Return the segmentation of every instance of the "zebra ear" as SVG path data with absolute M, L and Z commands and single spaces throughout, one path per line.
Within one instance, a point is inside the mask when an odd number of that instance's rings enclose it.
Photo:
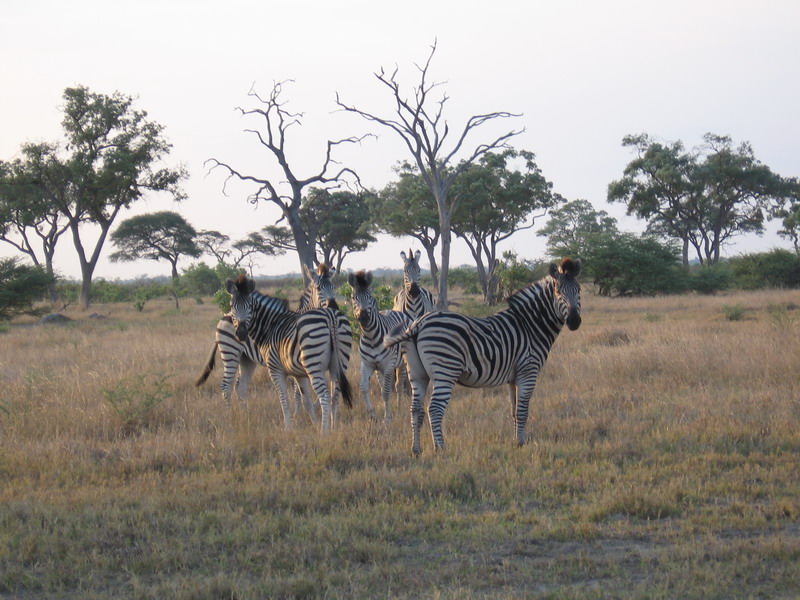
M 328 271 L 328 275 L 331 279 L 335 275 L 337 271 L 335 267 L 329 267 Z
M 255 280 L 251 279 L 247 279 L 246 287 L 247 291 L 248 294 L 252 293 L 255 289 L 256 285 Z
M 307 264 L 303 263 L 302 265 L 303 271 L 304 276 L 309 280 L 313 280 L 315 275 L 313 271 L 309 268 Z
M 226 290 L 227 290 L 229 294 L 234 295 L 234 290 L 236 289 L 236 285 L 233 279 L 227 278 L 225 284 Z
M 414 257 L 416 262 L 419 262 L 419 260 L 421 256 L 421 251 L 419 250 L 418 249 L 415 253 Z
M 408 261 L 407 260 L 407 257 L 405 251 L 401 251 L 400 254 L 401 257 L 404 262 Z
M 353 272 L 349 272 L 351 273 L 348 273 L 348 282 L 351 287 L 351 288 L 355 289 L 356 280 L 356 276 Z
M 367 286 L 371 286 L 373 278 L 372 272 L 371 271 L 367 271 L 365 275 L 365 280 L 367 284 Z
M 550 263 L 548 271 L 550 276 L 556 279 L 557 279 L 559 275 L 559 271 L 558 266 L 554 263 Z

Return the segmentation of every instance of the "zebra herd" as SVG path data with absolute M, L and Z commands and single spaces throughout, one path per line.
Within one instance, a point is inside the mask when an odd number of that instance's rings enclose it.
M 581 323 L 580 284 L 576 281 L 581 269 L 580 260 L 564 259 L 559 265 L 551 264 L 547 276 L 515 293 L 508 300 L 508 308 L 486 318 L 468 317 L 451 311 L 435 311 L 431 293 L 420 285 L 419 253 L 400 253 L 404 263 L 404 286 L 394 299 L 393 310 L 380 310 L 371 288 L 372 274 L 365 270 L 348 276 L 353 314 L 360 328 L 361 393 L 370 414 L 377 417 L 369 395 L 369 383 L 373 373 L 379 373 L 385 420 L 392 419 L 390 403 L 393 383 L 403 369 L 407 370 L 411 391 L 412 452 L 421 453 L 420 430 L 427 413 L 435 449 L 445 448 L 442 422 L 455 385 L 479 388 L 509 384 L 512 414 L 517 444 L 525 444 L 530 401 L 540 373 L 557 336 L 565 324 L 574 331 Z M 287 301 L 258 293 L 254 281 L 243 275 L 225 284 L 231 299 L 231 311 L 217 324 L 215 346 L 196 385 L 204 383 L 213 368 L 217 349 L 223 359 L 222 395 L 229 401 L 234 387 L 241 398 L 246 399 L 250 380 L 257 365 L 267 366 L 271 381 L 278 387 L 285 427 L 292 427 L 292 412 L 289 400 L 289 379 L 293 379 L 309 414 L 316 418 L 310 392 L 312 388 L 319 404 L 321 429 L 326 433 L 335 424 L 339 394 L 347 406 L 352 406 L 352 392 L 346 376 L 353 338 L 349 320 L 338 308 L 331 279 L 334 270 L 321 265 L 316 273 L 306 270 L 309 283 L 298 311 L 289 310 Z M 430 387 L 430 399 L 426 409 L 425 398 Z

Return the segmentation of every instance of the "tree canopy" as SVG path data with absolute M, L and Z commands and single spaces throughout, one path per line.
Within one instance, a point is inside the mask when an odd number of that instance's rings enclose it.
M 797 197 L 800 186 L 795 179 L 783 179 L 756 159 L 751 146 L 746 141 L 735 148 L 730 137 L 710 134 L 704 135 L 704 144 L 690 152 L 685 151 L 682 142 L 662 143 L 645 134 L 625 137 L 622 145 L 632 148 L 638 156 L 625 167 L 623 178 L 609 184 L 608 201 L 626 203 L 628 212 L 648 221 L 648 231 L 669 238 L 677 238 L 682 244 L 683 264 L 689 264 L 689 247 L 693 248 L 700 263 L 717 264 L 722 246 L 736 236 L 750 232 L 763 233 L 766 212 L 772 208 L 783 205 L 788 199 Z
M 552 191 L 552 184 L 545 179 L 535 161 L 535 156 L 532 152 L 509 148 L 499 152 L 487 152 L 476 162 L 466 166 L 452 185 L 451 194 L 457 203 L 452 222 L 453 232 L 465 241 L 474 259 L 485 301 L 490 304 L 495 304 L 498 280 L 497 272 L 500 262 L 498 245 L 517 232 L 532 228 L 537 218 L 544 216 L 549 209 L 563 201 L 562 197 Z M 519 160 L 525 165 L 522 170 L 513 167 L 512 163 Z
M 123 221 L 111 235 L 111 241 L 119 249 L 110 256 L 111 261 L 131 261 L 140 259 L 165 260 L 171 265 L 171 274 L 173 281 L 178 279 L 178 262 L 181 256 L 199 257 L 202 252 L 195 240 L 197 234 L 193 227 L 178 213 L 170 211 L 162 211 L 135 216 Z

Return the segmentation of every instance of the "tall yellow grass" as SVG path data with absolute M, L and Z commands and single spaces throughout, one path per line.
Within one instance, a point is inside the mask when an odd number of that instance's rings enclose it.
M 210 351 L 219 312 L 212 304 L 185 304 L 178 313 L 168 300 L 149 302 L 141 314 L 124 305 L 92 306 L 102 319 L 71 311 L 68 325 L 40 325 L 22 319 L 0 335 L 0 596 L 82 598 L 436 597 L 440 598 L 617 597 L 794 597 L 800 587 L 800 291 L 769 291 L 721 295 L 609 300 L 585 294 L 582 328 L 560 334 L 531 403 L 531 444 L 515 448 L 507 388 L 456 391 L 444 421 L 449 450 L 435 455 L 426 431 L 421 459 L 411 457 L 407 400 L 390 423 L 370 421 L 363 403 L 341 410 L 338 428 L 325 437 L 303 416 L 293 431 L 284 431 L 277 396 L 263 370 L 257 374 L 250 402 L 225 404 L 218 389 L 220 366 L 199 390 L 192 385 Z M 356 356 L 349 369 L 351 383 L 359 381 Z

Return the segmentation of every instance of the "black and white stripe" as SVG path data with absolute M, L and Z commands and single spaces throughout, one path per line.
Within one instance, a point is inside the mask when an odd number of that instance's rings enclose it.
M 256 365 L 266 365 L 258 349 L 251 340 L 239 342 L 233 332 L 230 315 L 226 315 L 217 323 L 214 346 L 203 372 L 196 382 L 197 387 L 205 382 L 214 366 L 216 349 L 219 349 L 223 367 L 223 376 L 221 384 L 224 399 L 229 403 L 232 393 L 233 383 L 235 378 L 235 388 L 240 399 L 247 401 L 250 384 Z M 309 282 L 300 300 L 299 312 L 304 312 L 310 309 L 328 307 L 337 311 L 338 342 L 340 358 L 346 373 L 352 346 L 352 332 L 348 318 L 339 311 L 335 298 L 335 289 L 331 278 L 335 275 L 336 269 L 321 263 L 315 272 L 304 265 L 304 271 Z M 295 389 L 295 415 L 299 412 L 301 400 L 313 421 L 317 419 L 309 395 L 302 392 L 302 388 L 298 384 Z M 340 392 L 338 386 L 334 381 L 333 404 L 335 405 Z
M 307 398 L 309 390 L 309 381 L 320 404 L 322 431 L 326 432 L 330 430 L 335 414 L 332 404 L 326 374 L 330 373 L 331 379 L 337 383 L 347 406 L 352 406 L 350 387 L 340 360 L 337 318 L 335 312 L 329 309 L 311 309 L 302 314 L 289 310 L 287 301 L 262 294 L 255 290 L 255 282 L 241 274 L 237 279 L 226 281 L 226 288 L 231 295 L 231 314 L 237 339 L 244 342 L 249 336 L 259 349 L 267 365 L 271 379 L 278 387 L 286 428 L 291 427 L 292 419 L 288 396 L 287 381 L 289 377 L 296 378 Z
M 487 318 L 472 318 L 450 312 L 430 313 L 416 320 L 404 330 L 395 330 L 384 339 L 387 347 L 405 341 L 405 356 L 412 383 L 412 451 L 420 454 L 420 429 L 425 416 L 424 399 L 428 383 L 433 383 L 428 413 L 434 446 L 438 450 L 445 446 L 441 423 L 456 383 L 471 387 L 487 387 L 510 383 L 513 414 L 517 444 L 525 443 L 529 405 L 539 374 L 564 323 L 573 331 L 581 324 L 580 285 L 576 279 L 581 267 L 579 260 L 564 259 L 559 267 L 552 263 L 548 276 L 511 296 L 508 300 L 509 308 Z
M 419 262 L 421 254 L 419 250 L 412 254 L 410 249 L 408 255 L 402 250 L 400 255 L 404 262 L 403 275 L 404 281 L 403 288 L 394 297 L 393 310 L 406 313 L 412 320 L 434 310 L 433 293 L 419 285 L 421 272 Z
M 217 323 L 215 342 L 203 371 L 195 383 L 196 387 L 202 385 L 207 379 L 214 367 L 217 351 L 219 351 L 223 365 L 223 374 L 220 386 L 225 401 L 229 403 L 231 399 L 233 388 L 242 401 L 247 401 L 249 394 L 249 385 L 256 366 L 267 366 L 262 356 L 254 342 L 248 337 L 243 343 L 236 338 L 231 315 L 227 314 Z
M 381 311 L 371 289 L 372 272 L 359 271 L 358 273 L 349 275 L 349 283 L 352 289 L 352 303 L 353 313 L 361 328 L 359 347 L 361 362 L 361 371 L 360 386 L 363 398 L 372 417 L 376 417 L 370 398 L 370 380 L 373 373 L 377 371 L 381 382 L 381 392 L 384 403 L 384 419 L 388 421 L 392 418 L 390 406 L 390 400 L 396 369 L 401 365 L 401 345 L 386 347 L 383 342 L 386 334 L 398 327 L 405 327 L 412 321 L 405 313 L 391 310 Z

